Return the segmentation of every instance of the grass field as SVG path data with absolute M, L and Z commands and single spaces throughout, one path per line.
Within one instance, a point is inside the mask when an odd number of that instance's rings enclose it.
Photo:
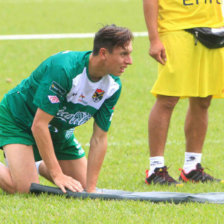
M 216 183 L 212 184 L 186 184 L 181 188 L 144 185 L 145 171 L 149 164 L 147 133 L 147 122 L 149 112 L 155 101 L 154 97 L 150 94 L 150 90 L 156 78 L 157 64 L 148 55 L 148 37 L 139 37 L 134 39 L 133 64 L 122 76 L 123 89 L 120 97 L 109 133 L 109 142 L 108 151 L 100 175 L 98 183 L 98 188 L 119 189 L 130 191 L 161 191 L 197 193 L 206 192 L 224 192 L 224 185 Z M 42 195 L 38 197 L 31 195 L 8 195 L 0 190 L 0 223 L 223 223 L 224 218 L 223 205 L 191 203 L 178 205 L 163 203 L 155 204 L 147 202 L 119 201 L 83 200 L 66 199 L 62 197 Z M 146 31 L 142 10 L 142 1 L 136 0 L 0 0 L 0 35 L 19 34 L 74 33 L 88 33 L 97 31 L 102 25 L 114 23 L 120 26 L 127 26 L 134 32 Z M 62 50 L 88 50 L 92 48 L 92 38 L 86 39 L 27 40 L 8 40 L 0 41 L 0 99 L 9 90 L 30 74 L 40 62 L 50 55 Z M 224 178 L 224 152 L 223 148 L 224 142 L 224 118 L 223 114 L 224 100 L 214 99 L 210 109 L 210 121 L 202 160 L 203 166 L 211 168 L 208 172 L 219 178 Z M 176 179 L 179 175 L 178 168 L 182 167 L 184 159 L 184 139 L 183 126 L 188 100 L 186 99 L 180 101 L 175 109 L 172 119 L 165 153 L 166 165 L 170 167 L 169 171 Z M 88 148 L 89 140 L 92 130 L 92 120 L 90 122 L 76 129 L 76 135 L 88 155 Z M 49 185 L 50 183 L 41 178 L 41 184 Z M 0 161 L 4 160 L 1 152 Z M 11 83 L 5 81 L 12 78 Z

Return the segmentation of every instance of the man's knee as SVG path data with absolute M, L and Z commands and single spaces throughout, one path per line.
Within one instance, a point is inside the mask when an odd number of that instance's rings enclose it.
M 201 100 L 199 102 L 199 106 L 203 109 L 208 109 L 211 103 L 211 98 L 201 98 Z
M 30 190 L 31 183 L 26 183 L 28 184 L 24 183 L 21 184 L 17 183 L 11 183 L 13 184 L 8 185 L 10 184 L 6 185 L 6 184 L 1 188 L 5 191 L 10 194 L 21 193 L 29 193 L 29 188 Z
M 195 106 L 203 110 L 207 110 L 209 107 L 210 106 L 212 97 L 210 95 L 209 97 L 203 98 L 199 97 L 195 98 L 196 99 L 191 98 L 191 106 Z
M 157 102 L 163 109 L 168 110 L 173 110 L 177 103 L 179 99 L 179 97 L 174 97 L 166 96 L 158 95 L 157 98 Z
M 17 183 L 15 186 L 13 194 L 14 193 L 29 193 L 30 191 L 30 187 L 32 183 L 36 183 L 39 184 L 39 181 L 30 181 L 32 182 L 21 183 Z

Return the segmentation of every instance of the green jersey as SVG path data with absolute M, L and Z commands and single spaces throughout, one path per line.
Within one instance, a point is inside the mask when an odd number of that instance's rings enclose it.
M 28 78 L 24 80 L 16 87 L 5 95 L 9 109 L 16 123 L 24 129 L 30 129 L 32 125 L 37 108 L 39 108 L 48 113 L 54 116 L 49 125 L 50 132 L 66 131 L 70 135 L 75 127 L 83 124 L 93 117 L 100 128 L 106 132 L 109 128 L 113 113 L 114 107 L 119 97 L 121 90 L 121 83 L 119 78 L 109 74 L 103 77 L 99 81 L 95 82 L 90 80 L 88 70 L 90 51 L 80 52 L 70 51 L 66 51 L 53 55 L 47 59 L 36 68 Z

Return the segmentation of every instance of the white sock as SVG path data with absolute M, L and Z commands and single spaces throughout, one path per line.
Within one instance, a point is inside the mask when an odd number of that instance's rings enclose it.
M 42 160 L 35 162 L 36 167 L 38 174 L 40 174 L 39 171 L 39 167 L 42 162 Z
M 202 153 L 195 153 L 189 152 L 185 152 L 185 160 L 184 164 L 183 169 L 185 173 L 189 173 L 192 170 L 196 168 L 196 164 L 198 163 L 202 163 L 201 162 Z
M 158 156 L 154 157 L 150 157 L 150 169 L 148 173 L 148 177 L 149 176 L 153 173 L 155 172 L 153 171 L 157 168 L 165 167 L 164 166 L 164 157 L 162 156 Z

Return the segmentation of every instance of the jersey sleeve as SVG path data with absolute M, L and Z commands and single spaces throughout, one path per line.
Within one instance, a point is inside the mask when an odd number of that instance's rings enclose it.
M 116 104 L 119 98 L 121 91 L 121 85 L 120 87 L 111 97 L 106 100 L 94 116 L 94 119 L 97 124 L 102 130 L 107 131 L 108 131 L 111 123 L 112 118 L 114 111 L 114 107 Z
M 67 72 L 63 66 L 56 64 L 51 63 L 50 65 L 46 66 L 46 68 L 42 76 L 42 78 L 39 82 L 39 84 L 34 96 L 33 102 L 37 107 L 50 114 L 54 116 L 55 116 L 60 107 L 61 104 L 65 101 L 66 95 L 69 90 L 69 80 L 67 74 Z

